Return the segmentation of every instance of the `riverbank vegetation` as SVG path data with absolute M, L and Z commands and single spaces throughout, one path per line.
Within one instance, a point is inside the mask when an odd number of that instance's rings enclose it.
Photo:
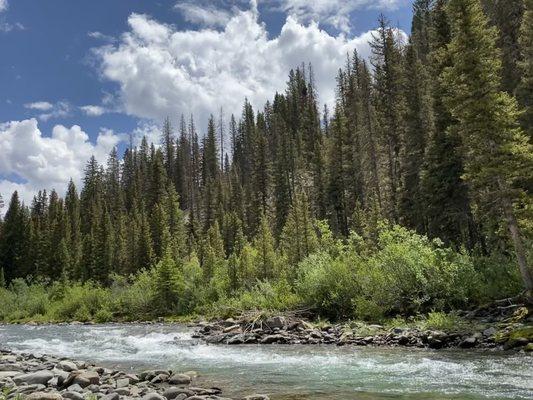
M 104 167 L 93 156 L 87 164 L 80 192 L 72 181 L 64 198 L 54 191 L 39 193 L 28 208 L 14 192 L 0 227 L 0 320 L 94 321 L 133 320 L 192 315 L 225 316 L 248 310 L 284 311 L 304 308 L 321 318 L 378 321 L 388 317 L 425 315 L 446 325 L 451 319 L 445 313 L 533 290 L 532 190 L 533 156 L 531 121 L 532 1 L 415 0 L 411 38 L 407 39 L 382 16 L 371 43 L 372 53 L 368 62 L 354 52 L 339 71 L 335 109 L 320 111 L 311 65 L 290 71 L 286 91 L 257 111 L 246 101 L 240 118 L 210 118 L 206 135 L 199 135 L 192 117 L 174 129 L 169 120 L 164 121 L 160 144 L 149 144 L 145 138 L 138 147 L 129 147 L 121 159 L 115 148 Z

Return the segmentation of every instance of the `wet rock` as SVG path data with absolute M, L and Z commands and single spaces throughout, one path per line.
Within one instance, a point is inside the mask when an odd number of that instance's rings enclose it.
M 183 374 L 173 374 L 168 380 L 169 384 L 174 385 L 185 385 L 190 384 L 191 380 L 191 377 L 187 375 Z
M 43 370 L 35 372 L 26 374 L 18 375 L 12 378 L 17 385 L 24 384 L 46 384 L 49 380 L 53 378 L 54 376 L 52 372 L 48 370 Z
M 152 378 L 150 381 L 153 384 L 157 384 L 161 383 L 166 382 L 169 380 L 169 375 L 165 373 L 161 373 Z
M 483 336 L 487 337 L 491 337 L 495 335 L 497 333 L 497 329 L 494 327 L 490 327 L 482 331 Z
M 259 394 L 253 394 L 255 395 L 250 395 L 245 397 L 244 400 L 270 400 L 270 399 L 267 395 Z
M 260 343 L 263 344 L 282 343 L 285 343 L 286 339 L 283 335 L 279 334 L 272 334 L 274 335 L 270 335 L 266 336 L 260 340 Z
M 236 333 L 241 331 L 241 329 L 240 325 L 236 324 L 238 325 L 233 325 L 223 329 L 223 333 Z
M 459 343 L 459 347 L 464 348 L 472 348 L 476 346 L 477 342 L 477 338 L 475 337 L 470 337 L 466 338 Z
M 243 334 L 239 334 L 234 336 L 227 340 L 227 344 L 229 345 L 233 345 L 242 344 L 245 342 L 245 335 Z

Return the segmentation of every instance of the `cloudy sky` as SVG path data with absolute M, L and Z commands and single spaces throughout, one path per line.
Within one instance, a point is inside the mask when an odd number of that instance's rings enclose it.
M 356 48 L 365 57 L 369 52 L 368 42 L 379 14 L 383 13 L 403 31 L 409 32 L 411 9 L 410 0 L 219 0 L 213 1 L 191 0 L 0 0 L 0 192 L 6 201 L 14 190 L 18 190 L 27 203 L 39 188 L 55 188 L 62 194 L 70 177 L 79 183 L 84 163 L 93 153 L 102 163 L 113 146 L 123 149 L 131 132 L 137 139 L 145 134 L 157 139 L 157 126 L 166 115 L 177 121 L 180 114 L 194 114 L 200 128 L 205 127 L 208 116 L 223 107 L 224 114 L 239 113 L 245 97 L 256 107 L 260 107 L 278 91 L 284 90 L 288 71 L 304 62 L 313 64 L 321 103 L 333 103 L 335 73 L 343 64 L 347 53 Z

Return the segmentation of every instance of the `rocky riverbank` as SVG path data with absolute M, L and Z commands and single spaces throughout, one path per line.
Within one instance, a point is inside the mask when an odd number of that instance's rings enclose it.
M 7 350 L 0 350 L 0 400 L 17 400 L 21 399 L 36 400 L 126 400 L 130 399 L 151 400 L 232 400 L 226 397 L 222 397 L 221 389 L 214 387 L 204 388 L 195 386 L 197 375 L 194 371 L 179 373 L 174 371 L 162 370 L 148 370 L 137 374 L 100 367 L 88 363 L 50 356 L 37 356 L 30 354 L 17 354 Z M 245 397 L 245 400 L 268 400 L 268 396 L 256 394 Z
M 466 326 L 452 328 L 448 330 L 426 329 L 414 326 L 388 327 L 380 325 L 369 325 L 355 322 L 338 324 L 315 324 L 303 319 L 280 316 L 265 318 L 250 318 L 230 319 L 201 323 L 193 336 L 212 344 L 238 345 L 245 344 L 290 344 L 376 346 L 399 346 L 437 349 L 446 348 L 514 350 L 529 352 L 533 351 L 533 323 L 531 310 L 522 307 L 516 309 L 509 315 L 494 315 L 493 311 L 479 310 L 469 316 Z

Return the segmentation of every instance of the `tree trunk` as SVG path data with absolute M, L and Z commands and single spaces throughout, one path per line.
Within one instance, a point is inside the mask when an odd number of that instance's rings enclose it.
M 514 247 L 522 278 L 526 289 L 527 295 L 529 301 L 533 300 L 532 296 L 533 294 L 533 274 L 529 266 L 528 266 L 524 247 L 520 231 L 513 209 L 511 201 L 506 197 L 503 201 L 504 212 L 507 222 L 508 228 Z

